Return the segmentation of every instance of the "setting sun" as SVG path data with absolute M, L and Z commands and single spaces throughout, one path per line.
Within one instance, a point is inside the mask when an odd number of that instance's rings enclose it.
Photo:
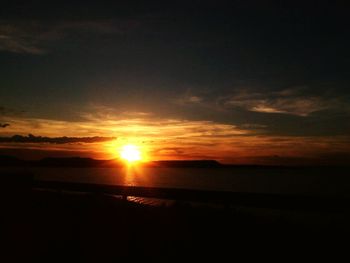
M 133 162 L 141 160 L 141 153 L 138 147 L 134 145 L 127 145 L 123 146 L 120 152 L 120 157 L 128 162 Z

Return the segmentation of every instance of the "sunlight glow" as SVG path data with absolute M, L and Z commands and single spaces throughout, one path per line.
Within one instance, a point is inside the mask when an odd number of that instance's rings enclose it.
M 123 146 L 120 152 L 120 157 L 128 162 L 133 162 L 141 160 L 141 153 L 138 147 L 134 145 L 127 145 Z

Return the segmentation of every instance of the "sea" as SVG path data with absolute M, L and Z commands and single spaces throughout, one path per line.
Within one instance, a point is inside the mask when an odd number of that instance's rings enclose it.
M 35 180 L 61 181 L 68 182 L 77 182 L 99 184 L 156 187 L 188 189 L 211 190 L 241 192 L 288 194 L 319 195 L 326 195 L 350 197 L 350 177 L 349 168 L 319 167 L 310 168 L 276 167 L 271 168 L 265 167 L 238 167 L 230 166 L 226 167 L 200 168 L 192 168 L 184 167 L 180 168 L 168 167 L 141 167 L 130 167 L 102 168 L 63 168 L 43 167 L 11 168 L 1 168 L 0 173 L 10 171 L 16 173 L 28 173 L 33 174 Z

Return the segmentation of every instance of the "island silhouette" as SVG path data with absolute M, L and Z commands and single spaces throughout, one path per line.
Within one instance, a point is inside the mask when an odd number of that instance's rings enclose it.
M 25 160 L 12 156 L 0 155 L 0 166 L 14 166 L 33 167 L 37 166 L 42 167 L 42 166 L 51 167 L 116 167 L 125 165 L 125 162 L 119 159 L 101 160 L 97 160 L 92 158 L 72 157 L 56 158 L 58 157 L 47 157 L 42 159 L 36 160 Z M 190 167 L 199 168 L 222 167 L 222 164 L 215 160 L 161 160 L 159 161 L 151 161 L 146 163 L 142 163 L 143 165 L 157 167 Z

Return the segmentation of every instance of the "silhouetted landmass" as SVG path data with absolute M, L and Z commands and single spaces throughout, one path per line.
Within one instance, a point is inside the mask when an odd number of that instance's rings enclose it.
M 153 167 L 194 168 L 231 168 L 254 169 L 258 170 L 265 169 L 300 169 L 309 170 L 316 169 L 319 171 L 328 172 L 344 170 L 345 171 L 350 171 L 350 166 L 341 165 L 333 166 L 335 165 L 313 166 L 305 166 L 307 165 L 299 166 L 275 165 L 259 165 L 251 164 L 247 165 L 227 164 L 223 164 L 215 160 L 165 160 L 163 161 L 155 161 L 143 163 L 144 166 Z M 0 155 L 0 167 L 97 167 L 117 167 L 124 166 L 125 162 L 119 159 L 101 160 L 97 160 L 92 158 L 72 157 L 64 157 L 60 158 L 54 157 L 49 157 L 38 160 L 24 160 L 16 157 L 5 155 Z
M 163 161 L 155 161 L 151 163 L 151 165 L 165 167 L 187 167 L 204 168 L 215 167 L 219 167 L 223 166 L 222 164 L 215 160 L 167 160 Z
M 25 167 L 30 166 L 35 163 L 29 160 L 24 160 L 11 156 L 4 155 L 0 155 L 0 167 Z
M 39 160 L 22 160 L 15 157 L 2 155 L 4 156 L 0 156 L 0 166 L 24 166 L 29 167 L 33 166 L 56 167 L 117 167 L 123 165 L 123 162 L 117 159 L 107 160 L 98 160 L 90 158 L 73 157 L 59 158 L 54 158 L 50 157 Z M 200 168 L 219 167 L 224 166 L 218 162 L 214 160 L 171 160 L 167 161 L 156 161 L 144 164 L 153 167 L 193 167 Z
M 5 166 L 12 167 L 14 166 L 19 167 L 76 167 L 109 167 L 118 166 L 122 164 L 116 160 L 97 160 L 90 158 L 73 157 L 61 158 L 55 158 L 49 157 L 38 160 L 24 160 L 11 156 L 0 155 L 0 166 L 7 167 Z
M 26 165 L 27 162 L 25 161 L 12 156 L 0 155 L 0 166 L 21 166 Z
M 90 158 L 72 157 L 70 158 L 45 158 L 33 163 L 35 163 L 39 165 L 39 166 L 52 167 L 105 167 L 116 166 L 121 165 L 121 163 L 115 160 L 98 160 Z

